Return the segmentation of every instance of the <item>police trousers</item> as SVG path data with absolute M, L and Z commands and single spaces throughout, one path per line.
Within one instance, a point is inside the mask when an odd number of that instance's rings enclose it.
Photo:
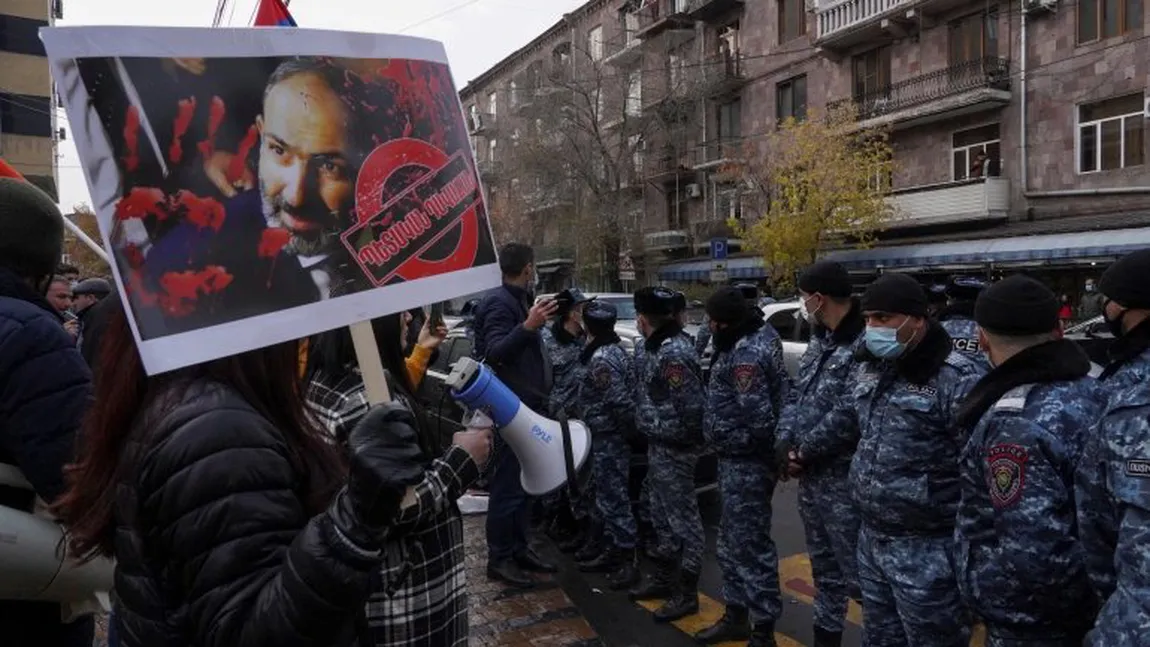
M 606 538 L 617 548 L 632 550 L 636 545 L 638 532 L 629 497 L 630 446 L 621 435 L 604 435 L 593 438 L 593 479 L 596 486 L 595 509 L 602 522 Z
M 676 559 L 684 570 L 696 574 L 700 572 L 705 541 L 703 528 L 695 491 L 695 472 L 698 456 L 698 449 L 672 447 L 652 441 L 648 449 L 648 478 L 651 482 L 651 517 L 658 540 L 657 555 L 664 559 Z
M 955 544 L 952 536 L 932 537 L 889 536 L 868 527 L 864 522 L 860 533 L 858 550 L 859 578 L 863 601 L 863 647 L 968 647 L 970 634 L 969 617 L 960 595 L 955 568 Z
M 753 623 L 773 624 L 781 614 L 782 608 L 780 596 L 777 549 L 771 537 L 772 499 L 777 479 L 776 470 L 765 461 L 749 458 L 719 458 L 718 475 L 722 506 L 717 551 L 717 559 L 723 574 L 723 598 L 727 605 L 747 607 Z
M 850 598 L 861 600 L 858 582 L 858 564 L 857 559 L 860 518 L 853 500 L 845 468 L 831 468 L 802 475 L 799 485 L 799 510 L 804 526 L 806 540 L 816 592 L 814 602 L 814 625 L 830 632 L 842 632 Z

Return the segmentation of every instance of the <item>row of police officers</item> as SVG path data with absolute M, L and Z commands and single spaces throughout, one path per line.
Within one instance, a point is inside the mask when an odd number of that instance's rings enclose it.
M 775 644 L 772 629 L 781 612 L 776 550 L 770 537 L 771 497 L 778 480 L 795 477 L 816 587 L 814 628 L 817 647 L 839 646 L 849 599 L 862 602 L 864 646 L 966 646 L 975 621 L 986 625 L 989 645 L 1126 647 L 1150 642 L 1150 347 L 1150 249 L 1124 256 L 1102 275 L 1103 316 L 1116 337 L 1109 365 L 1098 376 L 1080 346 L 1062 338 L 1055 293 L 1031 278 L 1017 274 L 979 290 L 970 308 L 955 308 L 942 324 L 931 315 L 928 295 L 906 275 L 883 275 L 855 300 L 847 272 L 834 262 L 817 262 L 799 276 L 800 312 L 814 330 L 794 385 L 785 373 L 779 336 L 737 289 L 721 288 L 706 303 L 714 351 L 708 383 L 704 384 L 694 343 L 681 329 L 682 296 L 663 288 L 644 288 L 634 295 L 643 341 L 630 359 L 615 336 L 613 307 L 592 301 L 582 313 L 590 338 L 581 352 L 574 412 L 584 417 L 594 436 L 595 513 L 604 526 L 604 549 L 582 563 L 606 568 L 617 588 L 636 580 L 636 527 L 626 495 L 626 434 L 640 432 L 648 441 L 650 515 L 657 532 L 654 572 L 630 593 L 637 599 L 666 599 L 655 617 L 670 621 L 695 612 L 704 541 L 694 490 L 694 466 L 703 449 L 717 453 L 722 507 L 718 559 L 723 572 L 724 617 L 695 636 L 704 644 L 749 639 L 752 647 Z

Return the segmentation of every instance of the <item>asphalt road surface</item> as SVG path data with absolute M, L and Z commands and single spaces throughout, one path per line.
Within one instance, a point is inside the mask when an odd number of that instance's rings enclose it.
M 655 623 L 651 612 L 659 603 L 636 603 L 629 600 L 624 592 L 611 592 L 602 576 L 579 573 L 568 556 L 561 557 L 562 571 L 558 577 L 561 587 L 604 644 L 610 647 L 622 647 L 658 645 L 662 647 L 682 647 L 698 645 L 691 637 L 693 633 L 713 623 L 722 615 L 721 574 L 715 559 L 715 543 L 717 535 L 718 509 L 715 493 L 706 493 L 701 500 L 707 531 L 708 548 L 700 585 L 700 613 L 669 625 Z M 797 507 L 797 486 L 794 482 L 779 485 L 774 498 L 773 534 L 780 557 L 780 578 L 783 600 L 783 614 L 776 627 L 776 637 L 779 647 L 796 647 L 812 645 L 813 599 L 814 591 L 801 521 Z M 861 609 L 852 601 L 843 646 L 856 647 L 860 644 Z M 972 647 L 982 647 L 983 639 L 977 634 L 971 643 Z M 732 647 L 743 643 L 725 643 L 723 647 Z

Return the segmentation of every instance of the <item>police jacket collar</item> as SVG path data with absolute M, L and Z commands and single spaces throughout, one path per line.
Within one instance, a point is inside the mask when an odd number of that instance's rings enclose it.
M 916 346 L 894 361 L 894 367 L 899 376 L 913 384 L 920 385 L 925 384 L 938 374 L 952 350 L 952 342 L 950 337 L 938 323 L 928 320 L 925 336 Z M 856 355 L 858 360 L 879 363 L 883 361 L 870 353 L 865 346 L 861 346 Z
M 852 305 L 846 316 L 840 321 L 839 325 L 835 330 L 830 332 L 830 338 L 837 345 L 846 345 L 852 343 L 864 332 L 865 326 L 865 321 L 861 313 L 861 308 L 857 299 L 852 299 Z
M 677 321 L 673 320 L 652 333 L 645 341 L 645 350 L 652 352 L 656 351 L 662 344 L 666 340 L 674 337 L 682 332 L 682 328 Z
M 580 353 L 579 362 L 584 365 L 588 364 L 590 360 L 598 349 L 605 346 L 618 343 L 622 340 L 615 331 L 611 330 L 607 335 L 594 338 L 586 344 Z
M 1150 318 L 1142 322 L 1123 335 L 1117 338 L 1107 351 L 1110 361 L 1098 379 L 1105 380 L 1131 361 L 1140 356 L 1150 348 Z
M 1059 339 L 1028 348 L 1018 353 L 986 374 L 973 388 L 957 414 L 958 426 L 970 432 L 988 409 L 1007 393 L 1017 387 L 1030 384 L 1076 380 L 1088 375 L 1091 365 L 1089 358 L 1077 344 L 1069 340 Z
M 716 331 L 712 336 L 715 353 L 731 351 L 737 344 L 739 340 L 757 332 L 766 324 L 762 318 L 757 318 L 752 315 L 743 321 L 727 328 Z

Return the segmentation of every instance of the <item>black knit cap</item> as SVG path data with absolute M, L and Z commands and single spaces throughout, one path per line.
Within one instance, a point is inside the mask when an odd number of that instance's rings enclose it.
M 638 314 L 651 315 L 675 315 L 675 292 L 666 288 L 657 286 L 655 287 L 646 287 L 636 290 L 633 297 L 635 310 Z
M 861 299 L 861 309 L 865 312 L 880 312 L 925 317 L 928 311 L 928 303 L 926 295 L 920 284 L 908 275 L 894 273 L 883 275 L 868 286 Z
M 729 324 L 739 323 L 746 319 L 750 313 L 749 303 L 742 291 L 735 287 L 723 287 L 715 291 L 708 299 L 705 305 L 707 316 L 716 323 Z
M 1126 308 L 1137 309 L 1150 309 L 1150 258 L 1150 250 L 1140 250 L 1125 255 L 1110 266 L 1103 274 L 1099 283 L 1099 291 L 1107 298 Z
M 806 268 L 800 275 L 798 281 L 798 286 L 801 291 L 809 295 L 817 293 L 838 298 L 846 298 L 851 296 L 852 288 L 848 272 L 841 264 L 831 261 L 820 261 Z
M 583 315 L 583 319 L 584 325 L 592 334 L 601 335 L 614 328 L 617 321 L 617 308 L 613 304 L 602 301 L 593 301 L 586 306 Z
M 745 299 L 755 301 L 759 298 L 759 290 L 756 285 L 749 283 L 740 283 L 733 286 L 738 289 Z
M 63 218 L 57 206 L 48 195 L 27 181 L 2 176 L 0 180 L 0 265 L 8 268 L 23 278 L 41 278 L 52 274 L 62 254 L 64 231 Z
M 991 333 L 1020 336 L 1047 333 L 1058 327 L 1060 304 L 1057 295 L 1042 283 L 1024 275 L 1013 275 L 987 287 L 978 297 L 975 303 L 974 317 L 977 324 Z

